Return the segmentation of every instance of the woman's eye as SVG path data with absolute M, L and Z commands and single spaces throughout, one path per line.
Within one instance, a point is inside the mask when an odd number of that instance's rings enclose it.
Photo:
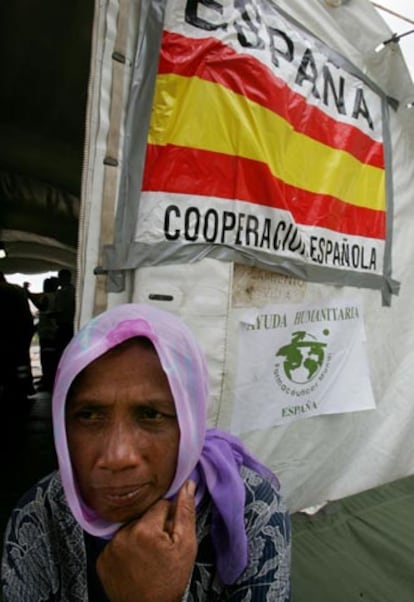
M 155 409 L 150 407 L 142 407 L 144 408 L 140 408 L 137 412 L 137 417 L 142 420 L 161 420 L 166 416 Z
M 136 409 L 136 419 L 140 422 L 154 425 L 155 424 L 163 423 L 167 420 L 176 419 L 175 413 L 171 413 L 162 412 L 153 407 L 149 406 L 143 406 Z
M 97 422 L 102 420 L 103 416 L 102 412 L 97 409 L 91 408 L 86 408 L 84 409 L 79 409 L 73 413 L 73 418 L 78 421 L 87 423 L 90 422 Z

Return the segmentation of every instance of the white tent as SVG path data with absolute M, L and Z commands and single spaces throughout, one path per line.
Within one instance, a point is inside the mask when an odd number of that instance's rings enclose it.
M 151 109 L 153 82 L 145 72 L 138 78 L 133 76 L 137 53 L 152 51 L 165 6 L 162 0 L 153 2 L 154 16 L 148 17 L 146 4 L 139 1 L 112 0 L 96 6 L 91 80 L 89 87 L 86 158 L 82 188 L 78 268 L 79 324 L 109 306 L 130 301 L 150 302 L 181 315 L 196 332 L 207 354 L 211 371 L 212 399 L 209 417 L 210 424 L 227 429 L 234 425 L 235 391 L 240 390 L 240 372 L 245 364 L 240 363 L 239 338 L 240 324 L 255 318 L 268 306 L 296 310 L 350 304 L 360 309 L 367 337 L 360 347 L 367 355 L 375 408 L 356 411 L 340 411 L 248 429 L 245 424 L 240 433 L 247 446 L 279 474 L 289 507 L 293 511 L 343 497 L 414 473 L 414 442 L 410 435 L 414 427 L 414 399 L 411 382 L 414 344 L 414 322 L 412 318 L 414 240 L 412 234 L 414 220 L 412 183 L 414 175 L 414 112 L 405 106 L 414 98 L 414 87 L 397 44 L 387 44 L 380 54 L 374 49 L 393 33 L 368 1 L 329 2 L 320 0 L 263 2 L 250 2 L 250 8 L 273 4 L 368 79 L 386 96 L 398 100 L 398 108 L 389 109 L 389 122 L 391 158 L 393 211 L 388 220 L 390 282 L 400 281 L 399 295 L 393 295 L 389 306 L 383 305 L 380 293 L 373 288 L 297 278 L 286 270 L 269 271 L 259 267 L 208 256 L 198 261 L 156 265 L 106 271 L 104 246 L 119 241 L 119 221 L 115 221 L 116 209 L 125 198 L 125 182 L 121 176 L 131 133 L 127 110 L 137 89 Z M 260 408 L 260 396 L 265 394 L 259 377 L 249 403 Z M 357 405 L 359 392 L 350 378 L 348 391 L 350 400 Z M 134 122 L 145 141 L 148 124 L 143 120 Z M 282 348 L 283 340 L 275 329 L 275 346 Z M 221 0 L 222 7 L 232 11 L 232 3 Z M 108 279 L 113 290 L 117 288 L 120 292 L 105 292 Z M 174 0 L 169 0 L 169 9 L 173 12 Z M 360 375 L 354 374 L 358 386 Z

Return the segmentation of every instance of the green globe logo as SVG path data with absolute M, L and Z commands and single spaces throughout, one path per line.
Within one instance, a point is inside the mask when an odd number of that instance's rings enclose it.
M 325 358 L 325 349 L 328 344 L 316 340 L 314 336 L 309 334 L 304 331 L 297 331 L 292 334 L 291 343 L 282 347 L 276 352 L 276 356 L 280 356 L 284 357 L 283 368 L 287 378 L 292 382 L 299 385 L 309 384 L 319 373 L 323 365 Z M 326 336 L 329 335 L 329 329 L 325 329 L 322 333 Z

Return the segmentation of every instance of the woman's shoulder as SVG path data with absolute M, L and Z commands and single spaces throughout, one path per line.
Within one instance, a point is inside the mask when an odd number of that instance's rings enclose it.
M 283 497 L 280 491 L 280 487 L 277 478 L 273 479 L 262 475 L 249 468 L 243 467 L 241 473 L 244 482 L 246 494 L 244 515 L 247 528 L 247 533 L 250 540 L 257 538 L 260 533 L 268 535 L 273 532 L 275 537 L 281 538 L 280 544 L 289 545 L 291 536 L 291 532 L 290 515 Z
M 6 599 L 12 602 L 24 600 L 57 600 L 56 592 L 69 592 L 58 599 L 85 599 L 86 585 L 86 560 L 82 530 L 76 522 L 67 506 L 59 474 L 55 472 L 38 482 L 21 497 L 11 514 L 6 528 L 3 545 L 2 570 L 2 587 Z M 78 592 L 73 597 L 71 592 Z
M 70 532 L 76 525 L 73 517 L 68 508 L 59 473 L 55 471 L 39 481 L 21 496 L 11 513 L 8 523 L 6 534 L 6 538 L 19 540 L 30 532 L 32 536 L 36 533 L 44 533 L 50 530 L 56 530 L 56 524 L 59 531 Z
M 246 494 L 246 504 L 256 502 L 261 502 L 273 505 L 280 508 L 282 512 L 286 510 L 283 498 L 281 494 L 279 482 L 276 476 L 266 475 L 260 474 L 254 470 L 248 467 L 243 465 L 240 472 L 244 483 Z
M 58 470 L 49 474 L 41 479 L 31 487 L 21 496 L 16 505 L 15 510 L 20 511 L 28 507 L 34 506 L 34 509 L 40 510 L 44 505 L 39 502 L 55 502 L 64 501 L 64 495 L 60 477 Z

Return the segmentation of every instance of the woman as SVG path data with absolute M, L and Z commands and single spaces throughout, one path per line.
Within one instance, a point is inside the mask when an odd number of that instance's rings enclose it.
M 208 396 L 208 376 L 204 356 L 188 328 L 176 316 L 149 306 L 131 304 L 115 307 L 92 320 L 72 339 L 59 364 L 53 396 L 53 424 L 59 471 L 38 483 L 22 500 L 13 512 L 6 532 L 2 571 L 3 601 L 48 600 L 84 600 L 120 602 L 155 601 L 159 602 L 223 600 L 283 601 L 290 600 L 290 522 L 279 494 L 279 485 L 273 474 L 250 455 L 237 438 L 216 429 L 206 429 L 206 411 Z

